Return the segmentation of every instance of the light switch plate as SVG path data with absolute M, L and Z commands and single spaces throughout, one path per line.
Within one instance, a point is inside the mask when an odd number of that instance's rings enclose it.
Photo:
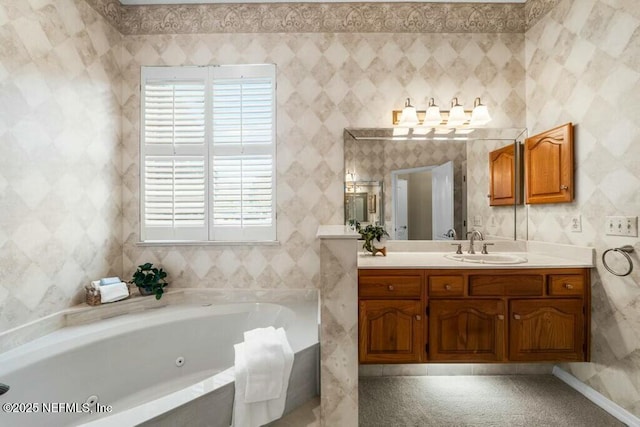
M 473 218 L 473 225 L 476 226 L 482 226 L 482 216 L 480 215 L 475 215 Z
M 638 220 L 637 216 L 607 216 L 605 224 L 605 231 L 607 235 L 634 237 L 638 237 Z

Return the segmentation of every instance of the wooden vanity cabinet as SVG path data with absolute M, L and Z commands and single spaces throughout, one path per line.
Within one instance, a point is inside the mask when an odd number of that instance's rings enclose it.
M 526 178 L 526 204 L 564 203 L 572 202 L 574 197 L 574 156 L 573 127 L 571 123 L 566 124 L 530 137 L 525 140 L 525 153 L 524 157 Z
M 359 346 L 361 363 L 470 362 L 532 362 L 589 361 L 590 301 L 589 269 L 585 268 L 560 269 L 432 270 L 359 270 L 359 313 L 360 327 Z M 416 286 L 422 283 L 420 291 Z
M 425 338 L 427 321 L 423 302 L 425 298 L 423 280 L 423 272 L 419 270 L 359 270 L 359 359 L 361 363 L 416 363 L 425 361 Z

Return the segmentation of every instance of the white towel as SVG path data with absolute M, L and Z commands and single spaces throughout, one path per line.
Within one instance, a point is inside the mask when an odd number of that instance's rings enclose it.
M 125 282 L 121 282 L 119 283 L 101 286 L 98 288 L 100 289 L 101 303 L 106 303 L 118 301 L 127 298 L 129 294 L 127 286 Z
M 233 412 L 233 427 L 258 427 L 280 418 L 282 415 L 285 407 L 288 384 L 294 359 L 294 354 L 286 338 L 286 334 L 282 328 L 276 329 L 276 335 L 280 341 L 284 360 L 284 364 L 283 369 L 280 373 L 281 377 L 282 388 L 278 397 L 273 399 L 248 403 L 245 400 L 248 376 L 246 343 L 239 343 L 234 346 L 235 354 L 235 392 Z
M 245 358 L 247 373 L 245 396 L 245 402 L 250 403 L 274 399 L 280 397 L 283 385 L 282 380 L 282 374 L 284 367 L 284 358 L 281 340 L 274 327 L 252 329 L 244 333 L 245 353 Z

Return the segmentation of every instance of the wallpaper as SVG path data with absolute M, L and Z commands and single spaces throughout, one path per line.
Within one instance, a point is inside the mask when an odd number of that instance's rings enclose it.
M 169 5 L 124 6 L 117 0 L 86 0 L 124 34 L 244 33 L 315 32 L 343 32 L 412 33 L 430 32 L 443 33 L 523 33 L 525 29 L 525 9 L 523 4 L 462 4 L 417 2 L 397 3 L 245 3 Z M 546 9 L 539 6 L 531 10 L 529 21 L 535 20 Z
M 605 217 L 609 215 L 638 215 L 640 203 L 640 128 L 638 120 L 640 109 L 640 26 L 640 10 L 634 1 L 613 2 L 601 0 L 576 1 L 562 0 L 555 9 L 526 33 L 527 81 L 527 124 L 531 134 L 568 122 L 575 124 L 575 202 L 567 204 L 530 206 L 528 218 L 529 239 L 594 246 L 596 250 L 596 266 L 592 274 L 592 363 L 568 365 L 570 372 L 602 394 L 636 415 L 640 415 L 640 276 L 638 266 L 639 238 L 607 236 L 605 232 Z M 606 249 L 626 245 L 635 245 L 636 251 L 632 256 L 636 268 L 628 277 L 617 277 L 606 271 L 600 258 Z M 581 215 L 582 233 L 568 231 L 572 215 Z
M 0 315 L 0 331 L 66 308 L 83 300 L 82 286 L 92 279 L 120 273 L 122 269 L 121 205 L 119 69 L 118 50 L 122 36 L 82 0 L 44 1 L 3 2 L 0 6 Z

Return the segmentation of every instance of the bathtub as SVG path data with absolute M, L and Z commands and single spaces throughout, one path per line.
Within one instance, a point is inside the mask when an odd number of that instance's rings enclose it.
M 284 303 L 263 302 L 221 303 L 201 298 L 185 298 L 184 294 L 154 306 L 151 299 L 145 299 L 146 309 L 93 322 L 67 326 L 0 354 L 0 382 L 11 386 L 10 390 L 0 397 L 0 404 L 10 406 L 0 412 L 0 425 L 23 426 L 60 426 L 77 425 L 96 426 L 161 425 L 211 425 L 228 426 L 231 420 L 233 393 L 233 344 L 243 341 L 243 332 L 253 328 L 271 326 L 284 328 L 295 355 L 285 413 L 317 394 L 319 381 L 318 322 L 317 302 L 309 299 Z

